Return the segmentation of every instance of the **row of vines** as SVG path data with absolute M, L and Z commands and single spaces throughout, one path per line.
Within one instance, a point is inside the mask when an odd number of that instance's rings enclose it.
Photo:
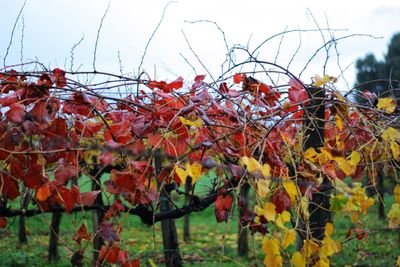
M 140 260 L 129 257 L 126 243 L 120 237 L 124 230 L 120 222 L 124 216 L 139 216 L 143 223 L 150 225 L 182 217 L 215 204 L 215 219 L 221 223 L 229 220 L 241 187 L 245 184 L 256 196 L 256 206 L 242 208 L 239 220 L 243 227 L 250 229 L 253 234 L 261 235 L 265 266 L 329 266 L 329 258 L 341 251 L 343 239 L 367 237 L 368 232 L 360 221 L 375 200 L 367 195 L 366 186 L 375 187 L 377 174 L 383 167 L 396 185 L 394 190 L 395 200 L 387 215 L 389 228 L 398 228 L 400 221 L 400 187 L 397 175 L 400 156 L 399 110 L 394 98 L 380 98 L 367 91 L 358 94 L 366 99 L 363 105 L 352 102 L 352 91 L 342 95 L 335 87 L 336 78 L 327 75 L 315 76 L 310 84 L 306 84 L 286 69 L 273 63 L 250 60 L 236 66 L 219 78 L 208 82 L 206 75 L 197 75 L 192 82 L 179 78 L 170 82 L 147 79 L 136 79 L 99 72 L 66 72 L 60 69 L 49 70 L 37 64 L 24 65 L 25 70 L 32 66 L 32 71 L 15 71 L 19 66 L 2 69 L 0 76 L 0 228 L 8 227 L 9 218 L 17 216 L 39 216 L 43 213 L 92 211 L 98 215 L 97 229 L 91 233 L 83 222 L 71 238 L 73 244 L 72 263 L 79 266 L 85 258 L 91 258 L 91 244 L 95 251 L 94 262 L 99 265 L 109 263 L 124 266 L 139 266 Z M 356 229 L 339 241 L 332 238 L 335 228 L 332 218 L 336 212 L 349 216 Z M 210 188 L 200 194 L 187 188 L 188 183 L 194 188 L 200 179 L 209 179 Z M 76 181 L 83 175 L 90 178 L 93 189 L 84 191 Z M 185 196 L 187 201 L 182 207 L 170 194 Z M 79 82 L 90 76 L 99 82 Z M 104 173 L 110 173 L 106 181 L 99 180 Z M 360 183 L 366 176 L 371 181 L 367 185 Z M 351 177 L 351 184 L 342 181 Z

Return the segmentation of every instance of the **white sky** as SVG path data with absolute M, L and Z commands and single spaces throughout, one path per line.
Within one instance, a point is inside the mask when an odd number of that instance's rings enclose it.
M 184 31 L 192 47 L 206 66 L 217 78 L 221 73 L 221 63 L 225 60 L 226 50 L 222 36 L 215 25 L 206 23 L 191 24 L 184 21 L 208 20 L 216 22 L 225 33 L 228 46 L 239 44 L 245 45 L 249 42 L 250 49 L 254 49 L 261 41 L 286 29 L 316 29 L 316 25 L 308 9 L 311 11 L 321 28 L 327 28 L 327 19 L 331 29 L 347 29 L 347 31 L 334 32 L 336 38 L 355 33 L 370 34 L 381 38 L 353 37 L 339 42 L 337 47 L 340 54 L 340 63 L 343 69 L 347 67 L 345 77 L 351 86 L 354 82 L 355 68 L 352 64 L 358 58 L 369 52 L 374 53 L 378 58 L 382 58 L 392 35 L 400 30 L 400 0 L 329 1 L 249 0 L 244 1 L 192 0 L 179 0 L 168 7 L 163 21 L 148 49 L 143 67 L 152 78 L 172 80 L 179 76 L 192 80 L 195 75 L 180 53 L 196 68 L 198 75 L 206 73 L 191 52 L 182 33 Z M 70 69 L 70 49 L 84 36 L 83 42 L 75 49 L 73 70 L 92 70 L 93 54 L 98 27 L 109 1 L 105 0 L 27 0 L 25 8 L 16 28 L 6 65 L 21 63 L 21 41 L 23 41 L 23 61 L 36 58 L 47 66 Z M 164 7 L 170 1 L 162 0 L 111 0 L 110 8 L 104 20 L 98 45 L 96 65 L 96 70 L 119 73 L 118 53 L 119 51 L 124 73 L 137 74 L 140 61 L 147 42 L 159 21 Z M 9 43 L 12 29 L 23 1 L 19 0 L 1 0 L 0 31 L 0 51 L 1 67 Z M 320 33 L 301 33 L 301 48 L 290 68 L 291 73 L 298 74 L 315 50 L 324 43 Z M 299 33 L 291 33 L 284 36 L 277 63 L 286 66 L 299 44 Z M 274 61 L 280 38 L 276 38 L 259 49 L 258 60 Z M 311 75 L 322 74 L 325 56 L 323 51 L 300 78 L 309 83 Z M 326 73 L 336 76 L 340 74 L 337 64 L 336 53 L 333 49 Z M 340 86 L 346 86 L 342 78 Z M 329 39 L 329 34 L 325 31 L 325 37 Z

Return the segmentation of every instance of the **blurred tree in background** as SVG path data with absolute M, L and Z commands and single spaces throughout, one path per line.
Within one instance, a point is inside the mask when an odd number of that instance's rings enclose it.
M 368 54 L 363 58 L 357 60 L 356 65 L 356 69 L 357 73 L 356 78 L 356 93 L 355 98 L 356 102 L 365 103 L 367 98 L 361 92 L 367 90 L 379 97 L 388 97 L 390 96 L 394 98 L 399 102 L 400 96 L 400 33 L 396 33 L 392 38 L 389 44 L 387 53 L 385 56 L 383 61 L 378 61 L 373 54 Z

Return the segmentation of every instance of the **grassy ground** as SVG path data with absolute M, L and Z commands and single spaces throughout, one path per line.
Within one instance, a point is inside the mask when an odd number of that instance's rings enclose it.
M 261 235 L 249 236 L 251 250 L 250 255 L 247 259 L 240 259 L 236 252 L 237 228 L 236 217 L 229 223 L 215 223 L 213 208 L 209 208 L 205 212 L 191 215 L 191 231 L 192 243 L 182 243 L 182 218 L 176 221 L 181 242 L 180 247 L 186 266 L 254 266 L 256 261 L 261 267 L 263 256 L 260 249 Z M 76 228 L 84 221 L 91 230 L 91 213 L 79 213 L 63 217 L 60 237 L 60 260 L 55 263 L 48 263 L 46 259 L 51 215 L 47 214 L 26 219 L 29 233 L 27 245 L 17 245 L 17 234 L 18 218 L 14 222 L 10 219 L 10 226 L 5 230 L 0 230 L 0 266 L 70 266 L 71 251 L 77 248 L 71 238 Z M 362 240 L 353 239 L 343 244 L 343 248 L 339 255 L 332 257 L 331 261 L 333 266 L 394 266 L 398 255 L 400 255 L 400 233 L 388 231 L 375 231 L 369 234 L 368 239 Z M 148 258 L 153 258 L 157 264 L 162 266 L 162 245 L 159 223 L 152 227 L 145 226 L 134 216 L 121 216 L 123 230 L 121 239 L 124 240 L 123 247 L 129 249 L 130 255 L 141 258 L 143 263 L 148 263 Z M 348 218 L 336 216 L 335 221 L 335 237 L 343 241 L 351 223 Z M 377 209 L 375 205 L 363 220 L 366 228 L 386 228 L 385 223 L 377 219 Z M 85 254 L 87 259 L 85 263 L 89 266 L 90 248 Z M 388 203 L 392 202 L 390 197 Z

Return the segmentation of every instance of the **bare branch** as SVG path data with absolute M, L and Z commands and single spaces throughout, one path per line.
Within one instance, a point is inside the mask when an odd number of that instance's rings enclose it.
M 138 68 L 138 77 L 140 77 L 141 69 L 144 62 L 145 57 L 149 46 L 155 35 L 162 23 L 164 19 L 166 12 L 166 11 L 170 4 L 175 3 L 177 2 L 175 1 L 171 1 L 167 3 L 163 10 L 162 15 L 156 27 L 152 33 L 146 45 L 143 53 L 141 59 L 141 61 Z
M 109 1 L 107 8 L 102 18 L 101 19 L 99 27 L 97 33 L 95 45 L 94 51 L 93 62 L 93 69 L 96 73 L 96 68 L 95 63 L 96 65 L 96 60 L 97 48 L 100 34 L 103 23 L 104 20 L 108 12 L 110 7 L 111 1 Z
M 3 66 L 6 67 L 6 60 L 9 53 L 9 50 L 12 44 L 15 30 L 16 28 L 16 26 L 23 11 L 26 4 L 26 0 L 25 0 L 20 10 L 14 23 L 10 38 L 10 40 L 6 50 L 6 53 L 3 59 Z

